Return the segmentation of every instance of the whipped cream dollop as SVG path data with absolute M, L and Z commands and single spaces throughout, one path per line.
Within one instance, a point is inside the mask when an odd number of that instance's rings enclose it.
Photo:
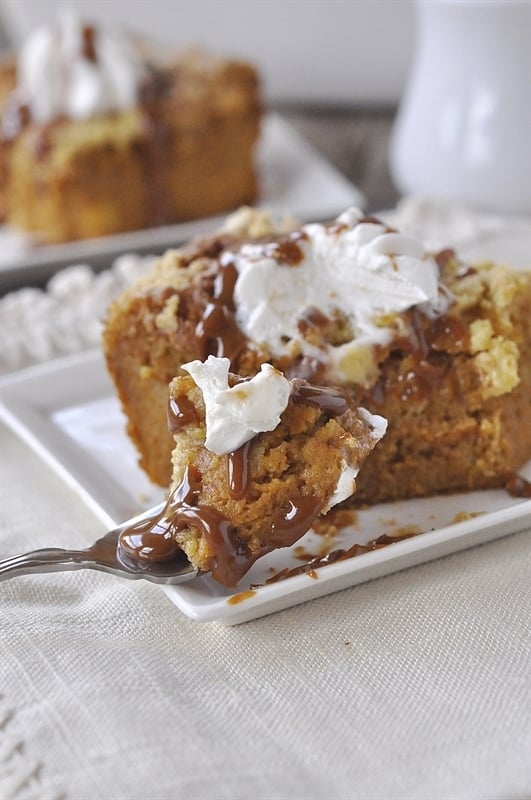
M 260 372 L 252 378 L 230 387 L 228 380 L 230 365 L 230 359 L 209 356 L 205 362 L 196 360 L 182 366 L 189 373 L 202 392 L 206 411 L 206 436 L 205 445 L 211 452 L 220 455 L 235 451 L 258 433 L 274 430 L 280 422 L 280 416 L 287 406 L 291 391 L 291 384 L 281 373 L 269 364 L 262 364 Z
M 127 110 L 136 104 L 138 97 L 138 87 L 145 68 L 131 41 L 116 31 L 85 25 L 72 13 L 60 15 L 55 23 L 39 27 L 26 41 L 22 47 L 17 64 L 17 91 L 20 97 L 29 107 L 33 119 L 40 123 L 47 123 L 61 116 L 79 120 L 110 112 Z
M 359 379 L 355 365 L 356 360 L 367 348 L 388 343 L 393 335 L 391 317 L 415 306 L 428 315 L 435 316 L 444 312 L 449 304 L 448 294 L 440 283 L 438 265 L 426 252 L 421 241 L 411 236 L 391 231 L 382 223 L 364 218 L 362 212 L 352 208 L 341 214 L 333 224 L 307 224 L 276 248 L 275 244 L 259 242 L 245 244 L 232 256 L 238 275 L 234 292 L 237 323 L 250 339 L 267 345 L 273 356 L 294 354 L 294 346 L 304 354 L 329 363 L 331 373 L 340 379 Z M 339 312 L 348 322 L 352 334 L 347 343 L 328 347 L 326 354 L 302 337 L 299 327 L 300 321 L 313 308 L 330 318 Z

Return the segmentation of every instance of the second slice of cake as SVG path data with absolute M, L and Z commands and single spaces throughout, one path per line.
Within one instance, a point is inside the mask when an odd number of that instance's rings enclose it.
M 115 27 L 89 24 L 68 13 L 35 31 L 23 45 L 16 60 L 0 64 L 0 208 L 12 228 L 30 235 L 37 243 L 66 242 L 171 224 L 218 214 L 257 199 L 255 156 L 261 113 L 259 78 L 253 65 L 200 51 L 170 52 Z

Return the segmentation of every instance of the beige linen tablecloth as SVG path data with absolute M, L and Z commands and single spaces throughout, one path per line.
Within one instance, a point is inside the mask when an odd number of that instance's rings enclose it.
M 2 670 L 0 783 L 2 800 L 161 800 L 203 798 L 210 800 L 307 800 L 416 798 L 420 800 L 528 798 L 531 792 L 529 671 L 531 602 L 530 533 L 522 533 L 233 628 L 195 623 L 182 616 L 158 587 L 85 572 L 21 578 L 1 585 Z M 84 545 L 102 530 L 78 498 L 9 432 L 1 432 L 3 552 L 16 552 L 34 545 Z
M 531 599 L 530 530 L 235 627 L 195 623 L 183 616 L 157 587 L 88 571 L 20 578 L 0 585 L 0 796 L 2 800 L 240 800 L 451 800 L 525 800 L 531 796 L 531 695 L 530 691 Z M 103 530 L 81 501 L 27 446 L 2 426 L 0 451 L 2 556 L 38 546 L 85 546 Z M 31 349 L 19 352 L 19 366 L 32 360 Z M 0 330 L 11 341 L 7 323 Z

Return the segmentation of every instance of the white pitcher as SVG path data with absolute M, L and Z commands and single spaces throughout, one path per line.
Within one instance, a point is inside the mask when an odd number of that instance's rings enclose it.
M 463 202 L 473 207 L 503 212 L 531 213 L 531 0 L 417 0 L 417 46 L 409 82 L 394 125 L 390 151 L 390 168 L 398 189 L 404 193 L 415 193 Z

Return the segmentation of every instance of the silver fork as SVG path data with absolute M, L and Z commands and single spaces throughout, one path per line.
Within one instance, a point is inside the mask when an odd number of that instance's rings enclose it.
M 194 579 L 200 573 L 188 560 L 185 554 L 181 551 L 169 561 L 150 561 L 138 558 L 128 558 L 120 552 L 119 538 L 122 533 L 134 528 L 143 522 L 159 518 L 166 505 L 162 503 L 117 526 L 95 542 L 91 547 L 81 550 L 70 550 L 58 548 L 46 548 L 33 551 L 0 561 L 0 581 L 19 576 L 41 573 L 87 569 L 92 569 L 131 579 L 143 579 L 160 584 L 177 584 Z

